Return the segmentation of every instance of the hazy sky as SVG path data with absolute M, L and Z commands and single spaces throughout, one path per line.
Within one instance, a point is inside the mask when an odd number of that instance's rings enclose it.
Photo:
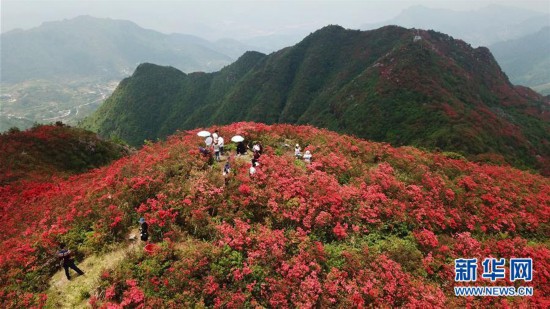
M 499 4 L 517 7 L 550 14 L 550 0 L 524 1 L 495 1 L 473 0 L 449 1 L 424 1 L 420 0 L 408 1 L 389 0 L 381 1 L 339 1 L 335 0 L 329 1 L 282 1 L 266 0 L 254 1 L 174 0 L 168 1 L 134 0 L 130 1 L 118 0 L 63 0 L 59 1 L 43 0 L 26 1 L 18 0 L 1 0 L 1 32 L 19 28 L 27 29 L 38 26 L 43 22 L 67 19 L 82 15 L 130 20 L 143 27 L 167 33 L 177 32 L 197 35 L 210 39 L 225 37 L 240 39 L 272 34 L 297 34 L 308 33 L 328 24 L 338 24 L 348 28 L 357 28 L 362 24 L 383 21 L 398 15 L 405 8 L 416 5 L 457 10 L 472 10 L 492 4 Z

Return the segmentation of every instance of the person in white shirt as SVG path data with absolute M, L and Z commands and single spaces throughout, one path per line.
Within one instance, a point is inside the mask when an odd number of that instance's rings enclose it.
M 295 154 L 296 158 L 300 158 L 302 156 L 301 152 L 301 148 L 300 148 L 299 144 L 296 144 L 295 149 Z
M 312 156 L 310 151 L 308 150 L 307 150 L 304 155 L 303 157 L 305 162 L 310 163 L 311 163 L 311 160 Z
M 214 130 L 216 131 L 212 134 L 214 144 L 218 143 L 219 135 L 218 130 Z
M 220 160 L 220 148 L 218 143 L 214 143 L 213 148 L 214 150 L 215 160 L 219 162 Z
M 223 137 L 219 136 L 218 139 L 218 143 L 220 151 L 220 154 L 223 155 L 224 153 L 224 141 Z
M 251 166 L 249 170 L 250 177 L 251 176 L 252 176 L 256 173 L 256 169 L 252 163 Z
M 208 136 L 205 140 L 205 142 L 207 149 L 210 149 L 212 145 L 213 141 L 212 137 L 210 136 Z

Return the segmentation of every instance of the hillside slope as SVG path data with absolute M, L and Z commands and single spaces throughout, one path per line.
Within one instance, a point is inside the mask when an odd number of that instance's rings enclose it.
M 95 114 L 84 121 L 83 126 L 105 136 L 118 136 L 133 145 L 141 145 L 145 139 L 163 138 L 179 129 L 249 120 L 270 123 L 311 124 L 378 141 L 385 141 L 397 145 L 411 145 L 459 152 L 469 156 L 480 155 L 502 161 L 498 156 L 519 167 L 545 167 L 550 157 L 550 107 L 548 100 L 528 89 L 512 86 L 488 50 L 484 48 L 473 49 L 468 44 L 437 32 L 411 30 L 391 26 L 372 31 L 354 31 L 335 26 L 328 26 L 312 34 L 296 45 L 266 56 L 255 52 L 249 52 L 219 72 L 184 74 L 175 69 L 148 64 L 141 64 L 131 77 L 122 81 L 117 89 Z
M 197 149 L 204 141 L 196 135 L 199 129 L 174 135 L 165 142 L 147 145 L 135 154 L 117 161 L 109 166 L 54 183 L 27 183 L 24 187 L 0 186 L 0 208 L 4 215 L 0 229 L 0 307 L 19 308 L 47 304 L 56 309 L 62 298 L 46 299 L 48 283 L 55 272 L 54 248 L 61 240 L 73 249 L 84 270 L 100 276 L 95 286 L 85 277 L 76 277 L 72 287 L 82 288 L 72 301 L 87 302 L 94 307 L 208 308 L 277 307 L 408 307 L 437 308 L 509 306 L 514 307 L 543 307 L 550 294 L 550 180 L 511 168 L 477 164 L 407 147 L 396 148 L 306 126 L 238 123 L 218 128 L 225 138 L 239 133 L 249 141 L 259 141 L 265 146 L 256 174 L 249 177 L 249 156 L 224 156 L 221 162 L 210 165 Z M 467 285 L 454 281 L 454 258 L 477 258 L 480 262 L 487 257 L 524 257 L 533 259 L 533 281 L 499 279 L 494 282 L 480 277 L 474 286 L 533 286 L 534 297 L 454 297 L 453 286 Z M 131 252 L 102 272 L 88 262 L 92 259 L 101 266 L 101 258 L 127 247 L 128 234 L 136 228 L 139 217 L 145 217 L 149 223 L 152 250 Z M 314 153 L 311 165 L 295 157 L 292 147 L 296 142 Z M 222 171 L 227 159 L 232 171 L 225 185 Z
M 128 154 L 128 148 L 109 141 L 101 140 L 97 135 L 87 131 L 62 125 L 40 125 L 24 131 L 9 131 L 0 135 L 0 186 L 19 180 L 28 181 L 49 178 L 53 175 L 60 176 L 67 176 L 105 165 Z

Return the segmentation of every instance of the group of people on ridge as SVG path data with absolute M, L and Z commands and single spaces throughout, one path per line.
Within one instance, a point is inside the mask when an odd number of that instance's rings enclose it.
M 206 147 L 207 148 L 199 147 L 200 152 L 204 155 L 209 155 L 213 153 L 214 155 L 215 160 L 219 162 L 220 161 L 220 157 L 224 154 L 224 138 L 220 136 L 218 130 L 214 130 L 216 131 L 211 135 L 213 136 L 209 136 L 205 139 L 205 143 Z
M 217 129 L 212 135 L 207 137 L 205 141 L 206 147 L 207 148 L 199 147 L 200 152 L 204 155 L 210 155 L 213 151 L 216 161 L 220 161 L 220 155 L 224 155 L 224 139 L 219 134 Z M 59 247 L 58 256 L 65 271 L 65 274 L 68 280 L 72 280 L 68 269 L 70 268 L 77 272 L 80 275 L 84 275 L 84 272 L 75 265 L 72 256 L 72 252 L 62 243 Z M 263 151 L 261 143 L 257 142 L 252 147 L 253 155 L 249 172 L 250 176 L 253 176 L 256 172 L 256 167 L 260 165 L 259 161 Z M 302 150 L 299 144 L 295 144 L 295 157 L 298 159 L 303 158 L 306 163 L 311 163 L 312 156 L 309 150 L 302 154 Z M 147 242 L 149 238 L 148 231 L 148 224 L 144 218 L 139 218 L 140 228 L 140 239 L 145 242 Z M 248 147 L 242 142 L 237 143 L 236 155 L 239 156 L 246 155 Z M 229 162 L 228 160 L 223 167 L 223 174 L 226 186 L 227 185 L 229 176 L 231 170 Z

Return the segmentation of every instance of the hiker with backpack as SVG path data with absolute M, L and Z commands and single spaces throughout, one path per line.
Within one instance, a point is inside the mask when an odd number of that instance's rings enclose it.
M 72 280 L 69 272 L 69 268 L 71 268 L 76 271 L 79 275 L 84 275 L 84 272 L 75 265 L 72 256 L 72 252 L 68 249 L 67 249 L 65 244 L 63 243 L 62 242 L 59 246 L 59 250 L 57 255 L 61 262 L 61 264 L 65 271 L 65 274 L 68 280 Z

